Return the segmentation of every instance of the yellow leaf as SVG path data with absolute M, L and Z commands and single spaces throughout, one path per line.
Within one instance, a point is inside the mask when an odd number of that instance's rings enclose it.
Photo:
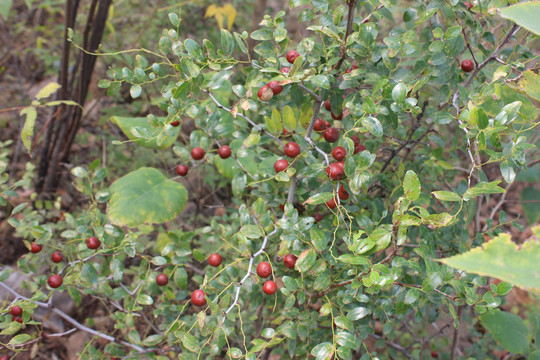
M 215 17 L 219 27 L 223 29 L 223 23 L 224 17 L 227 17 L 228 29 L 230 30 L 234 23 L 237 13 L 234 7 L 229 3 L 222 6 L 218 7 L 213 4 L 207 7 L 205 14 L 205 18 Z

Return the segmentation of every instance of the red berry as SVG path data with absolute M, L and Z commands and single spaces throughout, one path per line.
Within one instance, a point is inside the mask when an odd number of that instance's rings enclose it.
M 268 86 L 271 90 L 272 88 L 273 95 L 278 95 L 282 92 L 283 88 L 284 87 L 280 85 L 278 81 L 271 81 L 265 86 Z
M 326 202 L 325 204 L 326 204 L 328 208 L 333 209 L 337 206 L 335 199 L 336 198 L 332 198 L 332 199 Z
M 266 281 L 263 286 L 263 291 L 267 294 L 269 295 L 273 295 L 277 290 L 277 286 L 275 282 L 271 280 L 267 281 Z
M 199 147 L 195 147 L 197 148 L 193 148 L 191 152 L 191 155 L 194 160 L 198 160 L 202 159 L 205 155 L 205 151 L 201 148 Z
M 314 125 L 313 129 L 318 132 L 326 130 L 328 127 L 325 121 L 319 118 L 317 118 L 314 123 Z
M 314 218 L 316 223 L 321 222 L 319 221 L 323 220 L 323 215 L 319 214 L 320 213 L 316 213 L 313 215 L 313 219 Z
M 10 314 L 15 317 L 20 316 L 21 316 L 23 311 L 22 308 L 16 305 L 14 306 L 12 306 L 10 310 Z
M 208 261 L 209 265 L 213 266 L 214 267 L 219 267 L 222 262 L 222 256 L 216 253 L 214 253 L 209 256 Z
M 42 245 L 40 245 L 34 242 L 32 242 L 31 245 L 31 250 L 29 250 L 33 253 L 39 253 L 42 249 Z
M 324 106 L 327 111 L 331 111 L 331 104 L 330 99 L 328 99 L 324 102 Z
M 55 251 L 51 256 L 51 260 L 55 263 L 59 263 L 63 261 L 63 256 L 61 252 L 59 251 Z
M 0 360 L 9 360 L 9 357 L 6 355 L 2 356 L 1 355 Z
M 357 134 L 353 134 L 353 135 L 349 137 L 352 139 L 355 146 L 359 144 L 360 144 L 360 139 L 358 135 Z
M 343 184 L 342 183 L 338 191 L 338 195 L 341 200 L 347 200 L 349 197 L 349 195 L 345 188 Z
M 339 132 L 336 128 L 332 127 L 331 127 L 327 129 L 326 129 L 323 134 L 324 137 L 327 142 L 333 143 L 337 141 L 339 136 Z
M 356 154 L 365 150 L 366 150 L 366 147 L 362 144 L 356 144 L 354 150 L 354 154 Z
M 327 167 L 326 172 L 329 178 L 333 180 L 340 180 L 344 175 L 344 167 L 337 163 L 332 163 Z
M 281 211 L 285 211 L 285 204 L 280 204 L 279 206 L 281 210 Z
M 288 166 L 289 165 L 287 160 L 285 159 L 280 159 L 275 162 L 274 167 L 275 171 L 278 173 L 285 170 Z
M 162 286 L 163 286 L 167 285 L 169 280 L 168 279 L 167 275 L 163 273 L 156 275 L 156 281 L 157 285 Z
M 230 147 L 227 145 L 223 145 L 218 149 L 218 153 L 219 155 L 222 159 L 226 159 L 230 157 L 232 153 Z
M 273 96 L 273 91 L 268 85 L 264 85 L 266 86 L 261 87 L 258 92 L 258 98 L 262 101 L 266 101 L 270 100 Z
M 188 172 L 189 168 L 187 166 L 180 164 L 176 167 L 176 173 L 180 176 L 186 176 Z
M 339 146 L 338 146 L 334 148 L 332 152 L 332 156 L 338 161 L 339 161 L 343 160 L 346 156 L 346 151 L 343 147 Z
M 438 358 L 438 352 L 436 351 L 432 351 L 431 354 L 432 357 L 434 358 Z
M 332 119 L 337 120 L 339 121 L 343 119 L 343 115 L 342 111 L 339 115 L 335 115 L 332 111 L 331 114 Z
M 293 64 L 296 59 L 300 56 L 298 52 L 294 50 L 291 50 L 286 53 L 286 58 L 289 63 Z
M 286 267 L 290 269 L 294 268 L 297 260 L 297 258 L 295 255 L 291 254 L 287 254 L 284 258 L 283 262 L 285 266 Z
M 286 144 L 283 149 L 286 155 L 292 158 L 294 158 L 300 154 L 300 147 L 297 143 L 293 142 L 290 142 Z
M 470 10 L 473 6 L 474 5 L 468 2 L 464 2 L 465 7 L 466 5 L 467 10 Z
M 48 279 L 47 281 L 49 286 L 52 288 L 57 288 L 61 286 L 63 282 L 63 280 L 61 276 L 59 275 L 51 275 Z
M 289 74 L 290 70 L 290 67 L 283 67 L 280 71 L 284 74 Z
M 205 294 L 203 290 L 194 290 L 191 296 L 191 300 L 194 305 L 198 306 L 202 306 L 206 305 L 207 302 L 205 298 Z
M 461 64 L 461 68 L 463 71 L 468 73 L 474 70 L 474 62 L 468 59 L 466 60 L 464 60 Z
M 15 317 L 17 318 L 13 318 L 12 321 L 16 321 L 21 324 L 23 323 L 23 321 L 21 317 Z
M 93 237 L 89 237 L 86 241 L 86 244 L 89 249 L 95 249 L 99 248 L 101 244 L 100 240 L 96 237 L 92 236 Z
M 175 120 L 171 122 L 170 125 L 174 127 L 175 127 L 179 126 L 180 122 L 179 120 Z
M 272 269 L 271 265 L 267 262 L 261 262 L 257 267 L 257 273 L 260 277 L 265 278 L 269 277 L 272 273 Z

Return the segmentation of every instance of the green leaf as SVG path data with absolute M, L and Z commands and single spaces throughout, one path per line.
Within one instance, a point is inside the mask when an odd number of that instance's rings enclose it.
M 316 252 L 311 248 L 308 249 L 303 251 L 298 258 L 296 263 L 295 266 L 296 270 L 300 271 L 300 272 L 304 273 L 310 270 L 311 268 L 315 263 L 317 256 Z
M 500 170 L 502 175 L 504 179 L 507 183 L 512 183 L 515 179 L 517 172 L 517 170 L 515 165 L 513 161 L 509 160 L 505 160 L 500 163 Z
M 20 334 L 15 336 L 9 341 L 8 345 L 16 345 L 24 343 L 29 340 L 31 339 L 31 335 L 27 334 Z
M 265 123 L 268 130 L 270 132 L 274 134 L 281 134 L 283 130 L 283 126 L 281 118 L 281 116 L 278 110 L 274 108 L 272 112 L 272 114 L 271 118 L 267 117 L 265 117 Z
M 448 258 L 437 260 L 447 265 L 468 272 L 500 279 L 504 281 L 526 289 L 540 290 L 540 269 L 538 266 L 538 259 L 540 259 L 540 243 L 532 240 L 523 243 L 520 248 L 512 242 L 510 234 L 501 234 L 488 242 L 465 253 Z
M 176 269 L 176 270 L 173 277 L 174 281 L 174 282 L 178 288 L 183 289 L 187 289 L 188 276 L 186 271 L 184 267 L 180 267 Z
M 283 112 L 282 119 L 284 127 L 290 132 L 294 131 L 296 128 L 296 120 L 293 109 L 288 105 L 284 107 Z
M 438 199 L 444 201 L 461 201 L 462 199 L 459 195 L 453 192 L 447 191 L 435 191 L 431 193 Z
M 41 89 L 35 97 L 36 100 L 47 98 L 53 94 L 61 88 L 61 85 L 58 84 L 54 82 L 51 82 Z
M 319 193 L 309 197 L 303 204 L 306 204 L 315 205 L 324 203 L 332 199 L 333 195 L 333 193 L 327 192 L 323 193 Z
M 222 49 L 225 53 L 227 55 L 231 55 L 234 49 L 234 42 L 233 37 L 229 31 L 225 29 L 221 28 L 221 43 Z
M 370 133 L 377 137 L 381 137 L 383 134 L 383 128 L 381 124 L 377 118 L 370 116 L 362 118 L 362 125 L 369 130 Z
M 200 46 L 197 42 L 191 39 L 186 39 L 184 42 L 184 46 L 190 56 L 196 61 L 203 61 L 204 59 L 201 47 Z
M 318 360 L 328 360 L 332 359 L 335 350 L 332 344 L 328 342 L 323 342 L 314 347 L 311 351 L 311 355 L 316 356 L 314 357 Z
M 341 262 L 353 265 L 366 265 L 370 264 L 369 260 L 365 257 L 364 256 L 348 254 L 345 254 L 338 257 L 337 260 L 341 261 Z
M 181 127 L 170 127 L 169 132 L 164 131 L 164 127 L 155 127 L 151 125 L 146 117 L 125 117 L 113 116 L 109 119 L 113 124 L 117 125 L 128 138 L 143 147 L 157 149 L 165 149 L 171 146 L 176 141 Z M 149 134 L 148 138 L 135 137 L 132 130 L 136 128 L 140 128 L 146 130 Z M 166 118 L 158 118 L 158 120 L 163 120 Z
M 26 119 L 23 128 L 21 132 L 21 139 L 27 151 L 30 153 L 32 141 L 32 138 L 34 133 L 35 121 L 37 116 L 37 112 L 35 107 L 28 107 L 21 110 L 20 115 L 25 115 Z
M 192 352 L 198 352 L 200 348 L 199 343 L 196 337 L 184 331 L 178 331 L 174 334 L 181 340 L 183 346 L 187 349 Z
M 12 0 L 0 0 L 0 14 L 6 21 L 8 18 L 8 17 L 12 4 Z
M 266 328 L 262 330 L 261 335 L 265 338 L 269 339 L 275 336 L 276 333 L 274 329 L 272 328 Z
M 537 74 L 530 70 L 526 70 L 528 71 L 524 71 L 517 82 L 518 83 L 509 82 L 509 85 L 515 88 L 519 91 L 524 93 L 535 100 L 540 101 L 540 75 Z
M 313 245 L 317 251 L 321 252 L 325 250 L 327 250 L 326 249 L 328 245 L 328 240 L 325 232 L 321 230 L 314 227 L 313 226 L 310 230 L 310 238 Z
M 137 98 L 142 92 L 142 87 L 139 85 L 132 85 L 130 89 L 130 94 L 133 99 Z
M 403 103 L 405 99 L 407 92 L 407 88 L 405 84 L 401 82 L 394 86 L 394 87 L 392 91 L 392 97 L 395 102 L 399 103 Z
M 540 2 L 530 1 L 532 2 L 526 2 L 513 5 L 505 8 L 499 9 L 499 12 L 502 17 L 510 20 L 521 26 L 526 29 L 536 34 L 536 35 L 540 35 L 540 22 L 537 20 L 540 19 Z
M 527 352 L 529 348 L 528 336 L 529 332 L 527 327 L 519 316 L 511 313 L 498 310 L 496 310 L 492 313 L 487 313 L 479 317 L 483 326 L 489 330 L 495 339 L 502 347 L 511 352 L 517 354 L 523 354 Z
M 163 337 L 159 334 L 155 334 L 149 336 L 143 340 L 142 344 L 149 347 L 158 345 L 159 343 L 163 341 Z
M 327 76 L 323 75 L 317 75 L 311 78 L 311 80 L 314 86 L 319 87 L 326 89 L 330 89 L 330 82 Z
M 359 320 L 370 314 L 371 314 L 371 310 L 367 308 L 363 307 L 357 307 L 348 312 L 347 317 L 348 318 L 353 321 Z
M 421 190 L 420 182 L 415 172 L 411 170 L 408 170 L 405 175 L 403 183 L 403 188 L 405 196 L 411 201 L 414 201 L 418 199 L 420 194 Z
M 502 188 L 498 186 L 500 180 L 487 183 L 483 182 L 479 183 L 472 188 L 469 189 L 464 193 L 463 198 L 466 202 L 476 196 L 484 194 L 505 193 L 506 191 Z
M 153 298 L 146 294 L 140 294 L 138 298 L 138 303 L 142 305 L 149 305 L 153 304 L 154 300 L 153 302 Z
M 244 225 L 240 230 L 241 233 L 248 238 L 253 239 L 262 238 L 263 234 L 259 226 L 255 225 L 247 224 L 249 225 Z
M 107 211 L 109 218 L 113 224 L 121 226 L 125 225 L 134 227 L 144 224 L 164 223 L 175 218 L 183 209 L 186 205 L 187 201 L 187 191 L 183 185 L 168 178 L 158 170 L 153 168 L 141 168 L 122 177 L 114 182 L 109 188 L 112 193 Z
M 525 215 L 527 222 L 531 226 L 540 220 L 540 191 L 539 191 L 532 187 L 527 187 L 522 190 L 520 197 L 521 202 L 522 200 L 521 206 Z

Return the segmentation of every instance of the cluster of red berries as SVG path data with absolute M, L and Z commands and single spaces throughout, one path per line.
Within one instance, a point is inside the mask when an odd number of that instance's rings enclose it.
M 200 160 L 204 158 L 205 154 L 205 150 L 199 147 L 194 147 L 191 152 L 191 157 L 195 160 Z M 222 145 L 218 150 L 218 155 L 223 159 L 229 158 L 232 154 L 230 147 L 227 145 Z M 189 170 L 188 166 L 181 164 L 176 167 L 176 173 L 180 176 L 186 176 Z
M 278 95 L 283 91 L 283 86 L 277 81 L 271 81 L 259 89 L 258 94 L 258 98 L 262 101 L 266 101 L 270 100 L 273 96 Z M 286 58 L 289 63 L 293 64 L 296 59 L 300 56 L 298 52 L 294 50 L 291 50 L 286 53 Z M 285 75 L 289 74 L 290 71 L 290 67 L 283 67 L 280 71 Z

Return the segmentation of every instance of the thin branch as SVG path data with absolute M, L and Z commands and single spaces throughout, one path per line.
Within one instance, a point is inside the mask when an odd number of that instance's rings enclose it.
M 322 101 L 320 96 L 318 95 L 310 89 L 304 85 L 300 83 L 296 84 L 301 88 L 307 92 L 317 101 Z
M 344 36 L 340 51 L 340 58 L 334 67 L 334 70 L 339 70 L 346 57 L 347 53 L 347 40 L 352 31 L 353 26 L 354 22 L 354 16 L 357 0 L 349 0 L 348 5 L 348 16 L 347 21 L 346 32 Z
M 505 188 L 505 191 L 501 196 L 498 203 L 493 207 L 489 217 L 492 220 L 497 212 L 504 203 L 509 190 L 513 183 L 509 183 Z M 488 228 L 488 223 L 487 220 L 482 230 L 484 233 Z
M 459 339 L 459 333 L 461 326 L 463 314 L 463 310 L 464 306 L 459 306 L 457 310 L 458 324 L 458 325 L 454 330 L 452 347 L 451 354 L 451 360 L 456 360 L 458 351 Z
M 384 340 L 386 344 L 394 349 L 399 351 L 403 353 L 408 359 L 412 359 L 412 357 L 410 353 L 403 347 L 402 346 L 391 341 L 389 341 L 385 339 L 381 336 L 376 334 L 370 334 L 368 335 L 376 339 L 380 339 Z

